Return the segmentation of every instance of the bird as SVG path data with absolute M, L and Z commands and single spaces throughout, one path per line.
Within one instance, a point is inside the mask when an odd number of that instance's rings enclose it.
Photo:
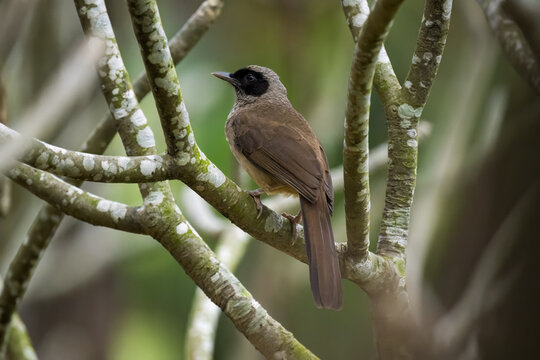
M 268 68 L 256 65 L 250 65 L 232 73 L 224 72 L 215 72 L 211 74 L 229 83 L 234 87 L 236 99 L 226 121 L 225 130 L 227 140 L 232 153 L 242 168 L 244 168 L 260 188 L 249 192 L 257 204 L 259 218 L 263 208 L 260 199 L 261 193 L 272 194 L 298 195 L 300 200 L 300 213 L 296 216 L 287 216 L 292 223 L 293 237 L 296 237 L 296 224 L 303 218 L 304 233 L 312 293 L 317 308 L 339 310 L 342 306 L 342 296 L 341 273 L 331 223 L 334 195 L 327 157 L 321 144 L 306 120 L 292 105 L 288 98 L 286 89 L 275 72 Z

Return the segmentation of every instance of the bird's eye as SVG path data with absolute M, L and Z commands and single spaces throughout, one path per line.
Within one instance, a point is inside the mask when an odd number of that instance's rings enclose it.
M 248 73 L 245 77 L 246 81 L 251 82 L 256 80 L 255 76 L 252 74 Z

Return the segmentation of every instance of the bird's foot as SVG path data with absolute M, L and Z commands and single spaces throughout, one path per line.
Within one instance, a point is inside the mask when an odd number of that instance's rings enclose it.
M 286 213 L 282 213 L 282 217 L 283 216 L 288 219 L 291 223 L 293 239 L 293 243 L 292 244 L 294 245 L 297 239 L 297 224 L 299 224 L 302 219 L 302 213 L 300 210 L 299 213 L 295 216 Z
M 261 216 L 263 209 L 263 205 L 261 201 L 260 197 L 264 192 L 264 190 L 263 190 L 259 188 L 259 189 L 248 191 L 247 192 L 253 199 L 256 205 L 258 212 L 257 219 Z

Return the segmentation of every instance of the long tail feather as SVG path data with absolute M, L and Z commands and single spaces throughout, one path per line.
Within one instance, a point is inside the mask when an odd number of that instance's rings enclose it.
M 303 218 L 307 254 L 309 262 L 310 282 L 313 295 L 316 304 L 319 308 L 339 310 L 342 306 L 342 294 L 341 277 L 339 263 L 335 247 L 328 206 L 326 196 L 322 187 L 315 203 L 311 203 L 306 199 L 300 196 L 301 209 Z

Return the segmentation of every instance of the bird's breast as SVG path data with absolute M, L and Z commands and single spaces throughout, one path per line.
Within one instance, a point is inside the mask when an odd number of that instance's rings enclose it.
M 235 138 L 236 136 L 234 128 L 235 117 L 230 115 L 227 120 L 225 128 L 226 138 L 232 153 L 240 165 L 250 176 L 256 183 L 261 188 L 268 194 L 274 194 L 297 195 L 297 191 L 288 185 L 281 182 L 269 173 L 252 163 L 238 148 L 235 144 Z

